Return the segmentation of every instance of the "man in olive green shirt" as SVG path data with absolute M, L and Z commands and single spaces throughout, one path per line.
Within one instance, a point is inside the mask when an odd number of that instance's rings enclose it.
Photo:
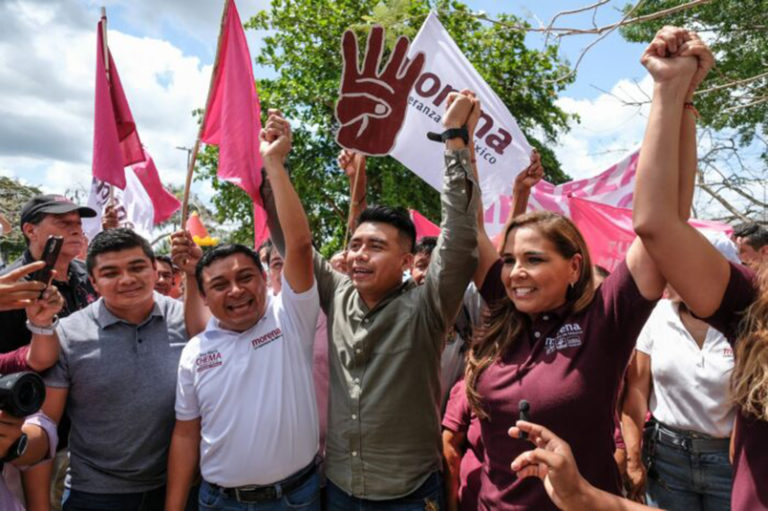
M 415 230 L 407 215 L 386 207 L 370 207 L 361 214 L 347 251 L 347 275 L 336 272 L 317 252 L 314 261 L 321 306 L 328 319 L 330 383 L 328 430 L 326 440 L 327 509 L 345 509 L 364 501 L 402 501 L 405 510 L 409 501 L 442 503 L 440 420 L 440 358 L 444 340 L 462 304 L 463 294 L 476 268 L 477 205 L 480 191 L 471 169 L 470 154 L 463 137 L 446 139 L 444 188 L 442 194 L 442 230 L 423 286 L 417 286 L 412 280 L 402 283 L 402 273 L 412 265 Z M 479 103 L 469 95 L 457 94 L 442 121 L 447 129 L 461 128 L 479 115 Z M 269 214 L 271 236 L 279 250 L 284 249 L 274 210 Z M 268 190 L 264 202 L 270 211 L 270 199 Z

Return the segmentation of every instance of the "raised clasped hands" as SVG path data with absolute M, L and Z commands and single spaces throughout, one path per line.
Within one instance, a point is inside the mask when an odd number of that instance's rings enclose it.
M 269 109 L 267 122 L 260 132 L 260 153 L 266 164 L 271 160 L 276 160 L 283 163 L 292 146 L 292 134 L 290 124 L 279 110 L 273 109 Z
M 369 155 L 385 155 L 392 149 L 406 112 L 408 95 L 424 64 L 424 56 L 421 52 L 410 62 L 406 57 L 409 44 L 407 37 L 399 37 L 388 62 L 380 73 L 379 68 L 384 46 L 384 29 L 380 26 L 373 26 L 369 35 L 362 70 L 358 65 L 358 43 L 355 34 L 350 29 L 344 33 L 342 41 L 343 68 L 340 95 L 336 108 L 336 116 L 341 125 L 336 137 L 337 142 L 343 147 Z
M 191 234 L 185 230 L 181 230 L 174 232 L 171 236 L 171 259 L 183 272 L 189 276 L 194 276 L 197 263 L 203 255 L 202 249 L 195 243 Z
M 443 124 L 446 129 L 459 128 L 466 125 L 471 136 L 481 113 L 480 102 L 471 91 L 464 90 L 458 93 L 454 92 L 448 95 L 446 104 L 447 110 L 442 120 Z M 470 125 L 471 120 L 475 125 Z
M 704 79 L 714 64 L 714 58 L 711 51 L 696 33 L 679 27 L 664 26 L 656 35 L 642 55 L 641 62 L 647 69 L 657 84 L 671 83 L 686 88 L 686 101 L 690 101 L 695 90 Z

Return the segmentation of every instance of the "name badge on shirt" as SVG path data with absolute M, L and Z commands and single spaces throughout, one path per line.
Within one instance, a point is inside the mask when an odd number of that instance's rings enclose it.
M 554 337 L 547 337 L 545 341 L 545 353 L 548 355 L 552 353 L 574 347 L 578 347 L 582 345 L 583 332 L 579 324 L 575 323 L 567 323 L 562 326 Z
M 195 362 L 196 371 L 200 372 L 217 367 L 221 366 L 223 363 L 223 359 L 221 353 L 217 350 L 212 350 L 205 353 L 199 354 Z

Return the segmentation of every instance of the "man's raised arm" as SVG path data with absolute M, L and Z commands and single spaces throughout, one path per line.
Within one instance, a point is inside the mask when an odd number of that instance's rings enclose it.
M 270 109 L 267 123 L 260 133 L 260 149 L 266 173 L 271 185 L 277 217 L 283 234 L 284 244 L 284 263 L 283 275 L 293 291 L 299 293 L 309 290 L 314 283 L 312 240 L 308 221 L 304 209 L 284 167 L 284 161 L 291 148 L 291 133 L 290 126 L 279 111 Z
M 471 158 L 468 143 L 472 142 L 464 139 L 460 132 L 467 123 L 471 115 L 479 110 L 479 103 L 469 91 L 464 91 L 460 94 L 453 93 L 448 100 L 449 107 L 443 119 L 443 123 L 450 138 L 446 138 L 444 187 L 441 194 L 442 212 L 441 232 L 425 280 L 425 297 L 431 317 L 441 322 L 440 327 L 447 327 L 454 319 L 461 305 L 465 290 L 473 275 L 477 264 L 477 206 L 480 190 L 471 167 Z

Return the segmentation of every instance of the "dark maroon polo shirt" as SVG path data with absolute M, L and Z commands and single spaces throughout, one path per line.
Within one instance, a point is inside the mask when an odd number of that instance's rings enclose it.
M 768 422 L 741 413 L 736 416 L 735 427 L 734 475 L 731 502 L 731 511 L 768 511 Z M 739 324 L 744 312 L 755 298 L 758 291 L 754 273 L 742 265 L 731 264 L 730 278 L 719 309 L 710 317 L 705 319 L 709 324 L 724 334 L 732 346 L 737 338 Z
M 533 448 L 531 442 L 510 438 L 507 431 L 519 419 L 519 401 L 525 399 L 530 403 L 530 421 L 547 427 L 570 444 L 581 473 L 594 486 L 615 494 L 620 494 L 620 477 L 613 457 L 614 449 L 615 405 L 621 381 L 637 338 L 655 303 L 642 297 L 626 264 L 622 263 L 599 287 L 591 304 L 579 313 L 572 313 L 570 303 L 541 315 L 526 325 L 521 336 L 509 351 L 480 375 L 477 387 L 490 418 L 480 420 L 482 440 L 486 454 L 481 480 L 479 508 L 486 510 L 556 510 L 539 480 L 531 478 L 519 480 L 508 466 L 519 454 Z M 507 296 L 500 277 L 502 265 L 500 260 L 490 270 L 481 290 L 482 297 L 490 304 Z
M 442 423 L 443 428 L 458 433 L 465 433 L 468 446 L 461 460 L 460 468 L 459 511 L 476 511 L 478 507 L 477 503 L 480 485 L 480 479 L 483 464 L 482 460 L 484 456 L 479 422 L 476 416 L 472 413 L 465 390 L 465 384 L 463 378 L 455 384 L 450 393 Z

